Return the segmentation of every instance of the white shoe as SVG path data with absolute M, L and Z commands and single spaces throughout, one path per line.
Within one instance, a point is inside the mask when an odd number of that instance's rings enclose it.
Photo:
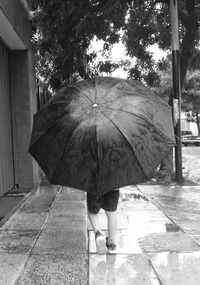
M 101 232 L 97 231 L 95 234 L 95 238 L 96 246 L 97 254 L 102 255 L 102 254 L 106 254 L 108 250 L 106 246 L 106 238 L 104 236 Z

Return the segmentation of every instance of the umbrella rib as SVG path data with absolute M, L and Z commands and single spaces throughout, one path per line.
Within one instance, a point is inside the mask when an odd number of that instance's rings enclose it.
M 46 131 L 50 130 L 53 126 L 54 128 L 54 126 L 60 119 L 66 115 L 65 113 L 64 115 L 64 110 L 57 119 L 47 128 L 46 128 L 39 138 L 33 143 L 35 144 L 37 142 L 45 135 Z M 80 122 L 79 121 L 78 125 L 82 122 L 83 118 L 82 118 Z M 83 114 L 85 113 L 84 111 Z
M 82 91 L 84 90 L 80 90 L 82 89 L 76 86 L 73 86 L 73 87 L 86 97 L 91 103 L 95 103 L 94 102 L 91 98 L 86 95 L 87 94 Z
M 104 98 L 109 94 L 112 89 L 116 87 L 116 86 L 121 84 L 121 82 L 118 82 L 112 86 L 104 95 L 103 98 L 102 96 L 99 102 L 100 104 Z
M 116 102 L 116 98 L 113 98 L 113 99 L 105 101 L 101 103 L 102 105 L 113 102 Z M 144 96 L 134 95 L 134 97 L 136 97 L 137 99 L 137 97 L 141 98 L 141 97 L 145 98 L 145 101 L 149 101 L 149 98 L 148 98 Z M 170 106 L 163 100 L 162 104 L 168 107 Z M 151 98 L 151 103 L 153 101 L 157 102 L 156 98 Z M 122 97 L 125 98 L 127 96 L 127 97 L 131 95 L 128 95 Z M 120 100 L 122 98 L 121 96 Z
M 144 171 L 137 157 L 134 152 L 130 143 L 126 138 L 126 137 L 121 130 L 114 121 L 107 117 L 103 111 L 101 109 L 102 114 L 116 127 L 125 139 L 129 145 L 131 149 L 131 150 L 135 157 L 138 162 L 139 167 L 140 165 L 141 170 L 143 173 L 145 178 L 148 179 L 145 173 L 144 172 Z
M 122 112 L 131 114 L 131 115 L 139 118 L 143 120 L 153 127 L 154 129 L 155 127 L 155 126 L 143 117 L 139 115 L 137 115 L 128 111 L 125 111 L 121 109 L 116 109 L 108 107 L 105 108 L 107 109 L 116 111 L 120 111 Z M 158 132 L 160 134 L 165 137 L 168 141 L 169 139 L 163 132 L 156 128 L 156 129 Z

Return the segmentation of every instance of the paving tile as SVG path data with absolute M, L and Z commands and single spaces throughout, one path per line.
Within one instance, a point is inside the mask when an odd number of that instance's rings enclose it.
M 52 228 L 44 229 L 38 239 L 33 250 L 34 255 L 35 254 L 56 254 L 63 253 L 61 254 L 74 253 L 86 253 L 87 251 L 87 244 L 86 227 L 85 227 L 80 223 L 73 227 L 70 227 L 70 225 L 67 225 L 63 228 Z
M 176 199 L 178 198 L 182 198 L 188 201 L 199 201 L 200 203 L 200 194 L 199 189 L 200 191 L 200 186 L 181 186 L 173 185 L 169 186 L 153 185 L 154 186 L 146 185 L 138 185 L 137 188 L 148 197 L 154 198 L 152 197 L 162 196 L 171 197 Z
M 169 196 L 174 197 L 181 196 L 183 192 L 183 187 L 172 186 L 154 185 L 137 185 L 137 188 L 144 194 L 148 196 L 146 197 L 151 197 L 153 195 L 155 197 L 161 195 Z
M 116 253 L 131 254 L 135 254 L 142 253 L 140 246 L 139 246 L 137 238 L 133 233 L 131 229 L 126 229 L 128 230 L 117 230 L 117 234 L 116 237 L 117 241 L 116 242 L 117 244 L 117 248 Z M 89 252 L 92 253 L 96 253 L 96 249 L 94 233 L 93 231 L 89 231 L 89 237 L 88 235 L 89 241 Z M 105 231 L 104 233 L 106 237 L 107 236 L 107 232 Z
M 184 233 L 180 231 L 176 232 L 158 233 L 149 234 L 139 239 L 139 243 L 144 252 L 147 253 L 152 252 L 152 253 L 168 251 L 177 252 L 187 252 L 200 251 L 200 246 L 199 246 L 189 237 Z
M 200 234 L 199 227 L 196 231 L 194 230 L 187 230 L 186 228 L 185 233 L 197 243 L 200 245 Z
M 151 223 L 152 222 L 142 223 L 137 223 L 133 222 L 132 224 L 130 221 L 130 225 L 129 230 L 132 231 L 132 235 L 140 239 L 150 235 L 154 234 L 154 235 L 163 233 L 180 231 L 180 228 L 173 224 L 168 222 L 168 223 L 157 222 Z
M 88 285 L 88 256 L 85 254 L 68 254 L 66 255 L 32 255 L 28 262 L 26 267 L 22 275 L 19 280 L 15 285 L 76 285 Z
M 155 210 L 150 212 L 146 210 L 141 211 L 143 210 L 138 211 L 133 208 L 133 209 L 128 212 L 126 210 L 122 212 L 130 218 L 128 219 L 136 223 L 145 223 L 149 222 L 152 223 L 156 222 L 165 223 L 169 222 L 169 218 L 161 211 L 156 208 Z
M 193 213 L 200 214 L 200 205 L 198 202 L 194 201 L 188 201 L 184 199 L 180 198 L 175 199 L 171 197 L 164 196 L 160 196 L 155 198 L 154 197 L 154 201 L 156 198 L 156 202 L 159 203 L 159 207 L 164 210 L 164 209 L 167 210 L 173 209 L 172 210 L 177 212 L 181 214 L 184 213 L 192 214 Z
M 1 228 L 1 229 L 6 230 L 22 231 L 39 230 L 41 229 L 49 213 L 49 211 L 55 198 L 59 191 L 59 187 L 57 186 L 50 186 L 46 187 L 41 187 L 39 188 L 26 200 L 24 202 L 21 206 Z
M 61 229 L 65 228 L 72 229 L 79 227 L 86 229 L 87 225 L 87 219 L 86 215 L 77 215 L 73 213 L 69 214 L 71 215 L 67 215 L 65 214 L 62 213 L 58 214 L 50 215 L 45 225 L 45 228 L 57 228 Z
M 0 221 L 3 218 L 18 205 L 19 205 L 20 202 L 24 199 L 24 195 L 23 194 L 18 196 L 10 196 L 8 194 L 0 198 Z
M 197 197 L 199 202 L 200 202 L 200 194 L 199 189 L 200 191 L 200 185 L 196 186 L 184 186 L 183 190 L 182 191 L 184 190 L 184 198 L 188 200 L 196 200 Z
M 157 278 L 153 270 L 145 256 L 139 254 L 134 255 L 130 254 L 106 255 L 102 255 L 102 256 L 94 254 L 90 254 L 89 263 L 89 285 L 123 285 L 159 285 Z
M 0 285 L 14 285 L 17 279 L 25 264 L 27 259 L 27 255 L 25 254 L 17 254 L 1 253 L 0 256 Z
M 135 185 L 129 185 L 131 186 L 127 186 L 120 188 L 120 192 L 127 191 L 133 191 L 131 192 L 135 191 L 138 191 L 138 187 Z
M 156 206 L 151 203 L 152 202 L 144 201 L 140 201 L 134 200 L 136 201 L 123 201 L 123 203 L 122 210 L 125 211 L 129 212 L 134 210 L 137 211 L 141 211 L 139 210 L 143 211 L 145 210 L 148 211 L 153 211 L 157 210 Z
M 86 204 L 85 201 L 72 201 L 60 200 L 56 200 L 51 211 L 51 214 L 57 213 L 56 214 L 64 213 L 67 215 L 69 215 L 73 213 L 78 215 L 82 215 L 87 214 Z
M 149 197 L 154 204 L 156 206 L 162 211 L 179 227 L 184 231 L 187 231 L 188 236 L 190 231 L 198 231 L 200 227 L 200 222 L 199 218 L 200 212 L 200 186 L 182 186 L 184 187 L 176 186 L 167 187 L 153 186 L 139 186 L 138 188 Z
M 160 253 L 153 255 L 148 255 L 149 258 L 161 281 L 161 284 L 166 285 L 200 285 L 200 252 L 184 253 L 166 252 L 162 252 L 164 253 Z
M 20 209 L 20 211 L 27 213 L 36 213 L 45 212 L 49 210 L 55 198 L 59 191 L 59 187 L 57 186 L 50 186 L 46 187 L 41 187 L 28 199 L 24 202 Z
M 38 231 L 28 231 L 24 232 L 14 231 L 0 231 L 0 254 L 2 253 L 25 254 L 29 252 L 32 248 L 36 240 L 38 235 Z
M 26 213 L 18 211 L 15 213 L 14 213 L 12 217 L 3 225 L 1 229 L 4 230 L 23 231 L 40 230 L 43 226 L 45 222 L 48 215 L 48 213 L 47 212 L 37 213 Z
M 80 190 L 73 188 L 64 186 L 63 185 L 62 190 L 56 201 L 64 201 L 62 200 L 71 201 L 84 201 L 86 197 L 86 193 Z
M 126 189 L 126 188 L 120 191 L 120 200 L 123 201 L 135 200 L 142 201 L 148 201 L 148 197 L 147 199 L 146 195 L 142 194 L 141 191 L 140 191 L 136 188 L 135 187 L 132 191 L 132 189 Z

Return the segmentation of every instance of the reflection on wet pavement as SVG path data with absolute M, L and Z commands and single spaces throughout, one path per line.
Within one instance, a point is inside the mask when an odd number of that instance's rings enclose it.
M 140 285 L 151 284 L 184 285 L 200 285 L 200 221 L 199 217 L 200 211 L 200 185 L 198 191 L 193 186 L 188 188 L 147 186 L 143 186 L 122 188 L 118 212 L 120 223 L 117 233 L 117 255 L 109 255 L 97 256 L 93 231 L 89 227 L 89 254 L 90 258 L 89 271 L 89 285 L 107 284 L 105 285 L 122 284 L 142 284 Z M 104 231 L 106 236 L 106 227 L 104 213 L 101 213 L 100 219 L 104 226 Z M 122 225 L 124 220 L 125 226 Z
M 157 279 L 156 275 L 153 269 L 150 265 L 147 259 L 142 255 L 134 255 L 126 254 L 128 255 L 121 254 L 119 255 L 105 255 L 101 256 L 95 255 L 90 255 L 90 262 L 89 266 L 90 274 L 89 278 L 90 282 L 89 285 L 103 285 L 107 284 L 112 285 L 150 285 L 150 284 L 154 285 L 158 285 L 159 283 Z
M 158 208 L 171 220 L 189 236 L 195 240 L 196 242 L 200 244 L 200 199 L 200 186 L 189 186 L 181 187 L 177 186 L 165 187 L 166 186 L 160 187 L 148 187 L 142 186 L 142 188 L 138 187 L 142 192 L 142 193 L 148 197 L 152 202 Z
M 185 253 L 179 252 L 181 253 L 169 252 L 165 252 L 154 255 L 149 256 L 150 260 L 158 275 L 160 280 L 161 280 L 161 284 L 174 285 L 200 285 L 200 252 Z

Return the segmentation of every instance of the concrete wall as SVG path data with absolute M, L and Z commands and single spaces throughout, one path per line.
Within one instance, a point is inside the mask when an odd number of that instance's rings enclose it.
M 0 0 L 0 8 L 10 24 L 13 28 L 17 35 L 20 39 L 24 45 L 24 48 L 29 48 L 31 45 L 30 39 L 31 33 L 31 23 L 29 20 L 28 12 L 19 0 Z M 11 31 L 9 31 L 9 35 L 14 42 L 14 40 L 13 35 L 11 35 Z M 4 38 L 3 41 L 5 41 L 5 44 L 7 44 L 6 40 Z M 12 49 L 16 49 L 11 46 L 8 46 Z M 1 24 L 1 29 L 4 28 Z
M 35 78 L 34 61 L 31 43 L 31 33 L 32 29 L 27 10 L 20 0 L 0 0 L 0 22 L 1 26 L 0 30 L 2 30 L 1 38 L 10 51 L 9 53 L 10 67 L 10 88 L 12 113 L 13 133 L 14 162 L 15 178 L 15 183 L 19 185 L 20 188 L 33 188 L 38 182 L 38 169 L 32 158 L 28 153 L 28 148 L 33 120 L 33 115 L 36 111 Z

